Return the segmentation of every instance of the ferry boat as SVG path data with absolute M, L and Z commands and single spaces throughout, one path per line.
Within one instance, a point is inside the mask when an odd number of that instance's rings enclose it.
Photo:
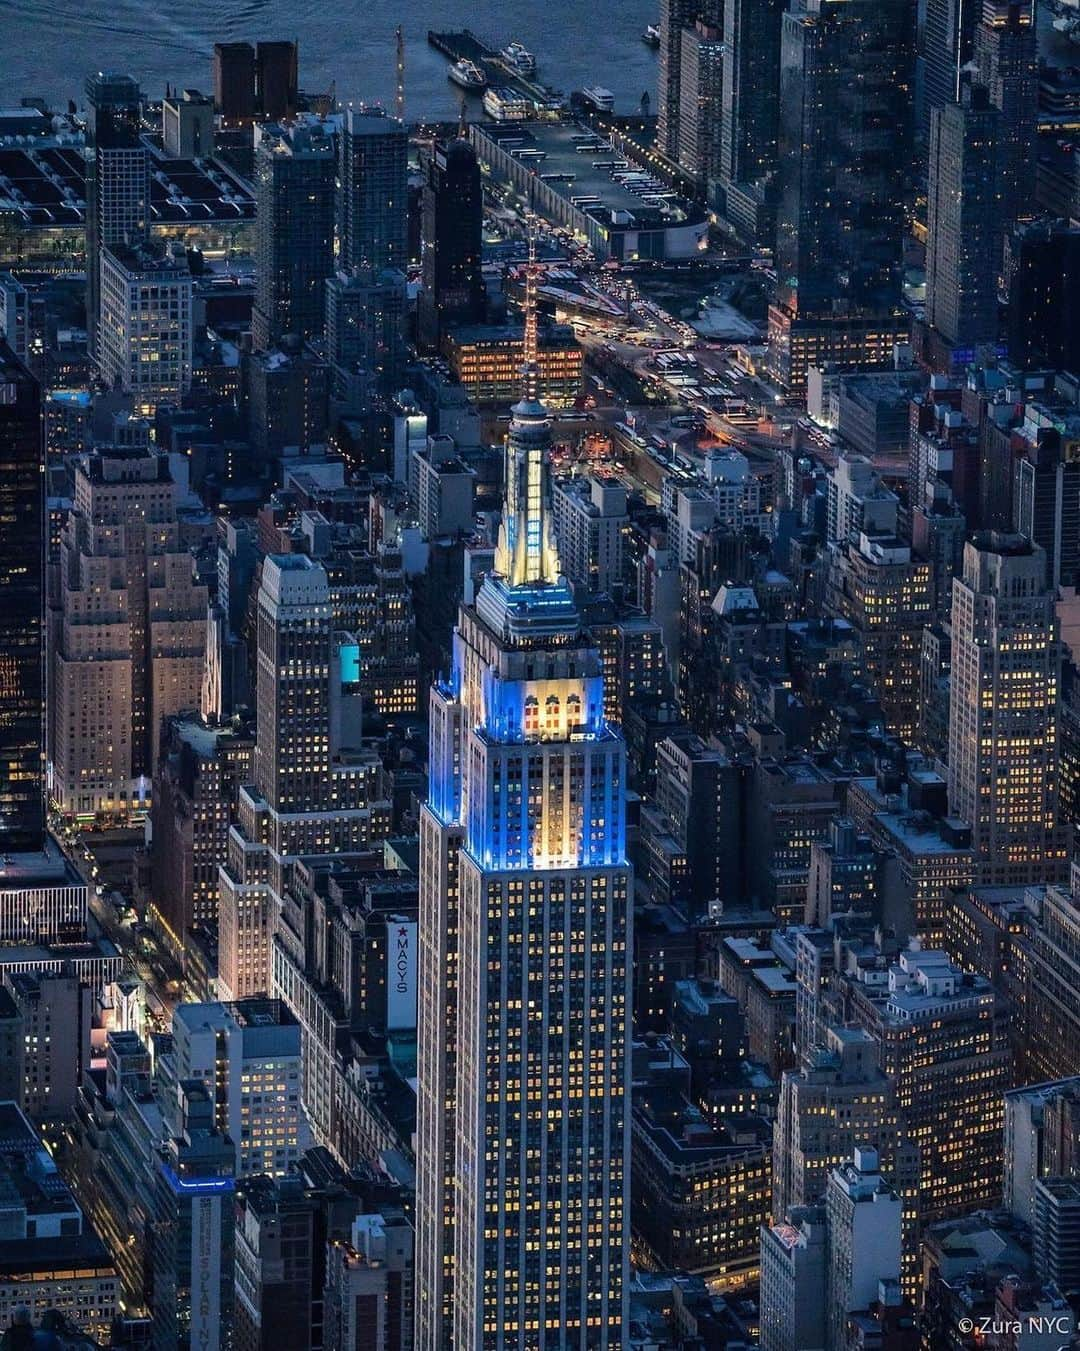
M 598 112 L 612 112 L 614 108 L 614 94 L 608 89 L 598 85 L 584 88 L 581 92 L 583 99 L 593 106 Z
M 496 122 L 523 121 L 533 117 L 535 113 L 535 104 L 524 94 L 513 88 L 507 87 L 489 87 L 485 92 L 483 98 L 484 112 Z
M 641 40 L 647 45 L 654 48 L 658 48 L 660 44 L 660 34 L 658 26 L 654 24 L 649 24 L 641 35 Z
M 461 87 L 467 90 L 479 91 L 485 88 L 487 84 L 487 77 L 483 70 L 474 62 L 466 58 L 462 58 L 451 65 L 448 72 L 448 78 Z
M 501 52 L 502 58 L 521 75 L 525 77 L 530 77 L 536 74 L 536 60 L 534 55 L 518 42 L 511 42 Z

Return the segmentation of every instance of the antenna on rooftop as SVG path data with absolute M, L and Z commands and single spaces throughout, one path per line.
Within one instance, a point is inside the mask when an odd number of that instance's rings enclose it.
M 395 115 L 399 121 L 404 121 L 405 111 L 405 43 L 402 25 L 398 25 L 396 29 L 396 82 Z

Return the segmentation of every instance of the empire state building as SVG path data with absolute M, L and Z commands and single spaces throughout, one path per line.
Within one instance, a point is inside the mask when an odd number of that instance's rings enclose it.
M 629 1246 L 629 1065 L 631 878 L 625 855 L 625 752 L 620 732 L 605 722 L 601 657 L 584 630 L 560 567 L 549 498 L 549 420 L 538 390 L 534 268 L 530 265 L 527 289 L 523 391 L 507 435 L 504 511 L 494 571 L 458 618 L 450 678 L 433 686 L 430 703 L 430 792 L 421 825 L 420 981 L 418 1026 L 417 1345 L 420 1351 L 493 1351 L 512 1348 L 618 1348 L 624 1344 Z

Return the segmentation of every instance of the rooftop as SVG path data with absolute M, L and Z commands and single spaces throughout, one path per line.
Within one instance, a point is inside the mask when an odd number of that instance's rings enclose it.
M 625 182 L 617 182 L 612 176 L 614 163 L 627 164 L 620 150 L 604 146 L 603 136 L 577 123 L 483 122 L 474 130 L 505 152 L 536 162 L 535 173 L 564 198 L 594 196 L 600 200 L 592 205 L 581 204 L 580 210 L 606 224 L 618 224 L 611 213 L 627 213 L 637 227 L 650 228 L 679 225 L 702 220 L 703 212 L 674 194 L 660 182 L 646 195 L 668 201 L 667 209 L 651 205 Z M 637 178 L 643 182 L 651 176 L 641 170 Z M 633 165 L 617 172 L 637 173 Z
M 17 213 L 23 229 L 83 228 L 86 220 L 85 162 L 81 144 L 26 148 L 0 146 L 0 206 Z M 150 147 L 150 226 L 246 222 L 254 220 L 255 204 L 251 186 L 220 161 L 172 159 Z
M 0 1209 L 6 1210 L 14 1206 L 24 1210 L 28 1216 L 60 1215 L 73 1217 L 74 1222 L 81 1228 L 81 1213 L 70 1190 L 60 1175 L 53 1160 L 25 1116 L 13 1101 L 0 1102 Z M 9 1245 L 0 1242 L 0 1251 Z
M 660 1085 L 640 1090 L 636 1093 L 633 1114 L 634 1130 L 644 1133 L 653 1145 L 674 1165 L 719 1163 L 767 1151 L 771 1146 L 771 1126 L 762 1118 L 749 1115 L 731 1119 L 720 1126 L 713 1125 L 678 1090 Z
M 912 812 L 906 813 L 884 812 L 875 814 L 875 818 L 883 831 L 916 854 L 970 854 L 972 850 L 970 842 L 963 844 L 958 842 L 969 828 L 962 822 L 954 818 L 942 819 L 933 817 L 926 813 Z
M 154 241 L 134 244 L 112 244 L 103 250 L 129 273 L 176 274 L 183 277 L 190 277 L 190 269 L 186 259 L 182 253 L 178 256 L 163 248 Z
M 448 342 L 457 347 L 472 345 L 509 345 L 523 343 L 524 329 L 519 325 L 474 324 L 454 327 L 448 335 Z M 577 349 L 579 345 L 571 326 L 559 324 L 539 323 L 537 335 L 538 346 L 541 350 L 562 347 Z
M 74 886 L 83 885 L 83 880 L 75 867 L 62 853 L 54 841 L 49 838 L 44 849 L 26 853 L 7 854 L 0 857 L 0 891 L 21 889 L 31 887 L 67 885 Z

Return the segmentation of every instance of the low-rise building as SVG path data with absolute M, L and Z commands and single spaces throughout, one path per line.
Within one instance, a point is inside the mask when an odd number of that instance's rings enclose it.
M 649 1087 L 636 1091 L 632 1123 L 632 1225 L 638 1239 L 654 1256 L 660 1267 L 704 1274 L 725 1285 L 737 1285 L 757 1278 L 759 1232 L 769 1213 L 771 1180 L 771 1128 L 761 1117 L 733 1118 L 714 1126 L 673 1087 Z
M 517 401 L 520 394 L 521 372 L 524 359 L 524 340 L 522 330 L 515 327 L 475 325 L 450 330 L 443 339 L 443 349 L 452 373 L 475 404 L 504 410 Z M 569 327 L 549 326 L 540 328 L 538 339 L 539 398 L 547 407 L 555 409 L 570 407 L 581 393 L 585 353 Z
M 15 1103 L 0 1101 L 0 1202 L 5 1216 L 0 1242 L 0 1326 L 9 1327 L 18 1308 L 28 1308 L 35 1326 L 47 1311 L 56 1310 L 81 1331 L 104 1340 L 119 1309 L 120 1281 L 113 1262 L 59 1174 L 53 1159 Z

